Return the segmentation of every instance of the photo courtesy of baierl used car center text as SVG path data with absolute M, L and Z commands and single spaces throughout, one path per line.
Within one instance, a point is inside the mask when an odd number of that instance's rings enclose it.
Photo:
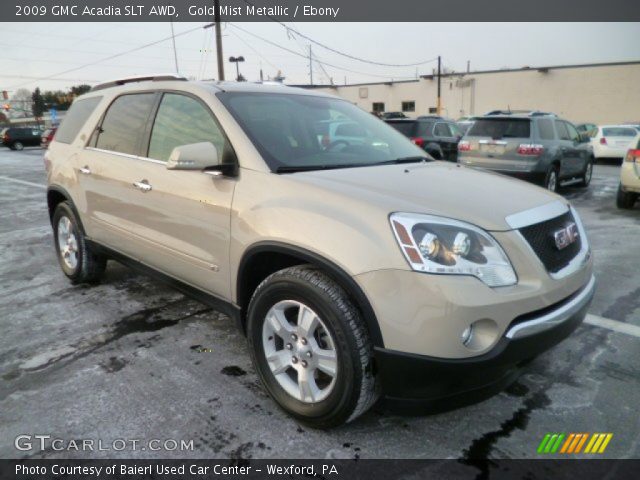
M 640 468 L 640 31 L 640 4 L 628 1 L 384 0 L 5 0 L 0 7 L 0 480 L 266 479 L 373 480 L 456 479 L 636 479 Z

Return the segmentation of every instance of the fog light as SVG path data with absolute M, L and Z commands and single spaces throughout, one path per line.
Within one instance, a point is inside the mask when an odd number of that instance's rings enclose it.
M 463 345 L 467 346 L 471 340 L 473 335 L 473 325 L 469 325 L 462 333 L 461 336 L 461 340 L 463 344 Z

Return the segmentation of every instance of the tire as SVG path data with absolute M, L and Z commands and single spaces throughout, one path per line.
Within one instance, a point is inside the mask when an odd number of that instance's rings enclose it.
M 554 192 L 559 192 L 559 179 L 558 174 L 559 170 L 557 166 L 553 165 L 548 171 L 545 180 L 544 187 L 548 190 Z
M 281 270 L 267 277 L 255 290 L 248 308 L 248 340 L 254 366 L 267 390 L 281 408 L 301 422 L 313 428 L 326 429 L 350 422 L 369 409 L 378 398 L 377 382 L 372 370 L 373 349 L 365 323 L 360 313 L 344 290 L 320 269 L 310 265 L 302 265 Z M 296 321 L 301 311 L 314 327 L 307 329 Z M 316 366 L 324 357 L 324 368 Z M 324 373 L 333 369 L 334 376 Z M 314 379 L 307 383 L 303 378 Z
M 593 163 L 590 159 L 587 164 L 581 180 L 578 185 L 582 187 L 588 187 L 590 183 L 592 178 L 593 168 Z
M 638 197 L 637 193 L 630 192 L 626 192 L 622 189 L 622 185 L 620 184 L 617 192 L 616 203 L 618 208 L 623 209 L 632 209 Z
M 24 149 L 24 145 L 21 142 L 17 141 L 13 143 L 12 149 L 14 150 L 21 151 Z
M 52 221 L 55 247 L 59 263 L 65 275 L 70 279 L 73 284 L 86 283 L 97 283 L 105 271 L 106 265 L 106 258 L 93 252 L 86 241 L 78 220 L 68 202 L 61 202 L 55 209 Z

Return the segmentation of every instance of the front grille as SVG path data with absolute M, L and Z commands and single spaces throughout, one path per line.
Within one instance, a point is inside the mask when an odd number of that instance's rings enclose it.
M 568 212 L 558 217 L 539 223 L 521 228 L 519 230 L 549 272 L 555 273 L 567 266 L 570 262 L 581 250 L 582 239 L 578 237 L 575 242 L 560 250 L 556 247 L 554 236 L 554 232 L 567 226 L 572 222 L 575 222 L 571 211 Z

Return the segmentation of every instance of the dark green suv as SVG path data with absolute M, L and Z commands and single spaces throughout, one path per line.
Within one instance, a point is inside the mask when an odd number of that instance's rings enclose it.
M 552 114 L 542 114 L 533 112 L 528 114 L 489 115 L 478 118 L 458 145 L 458 162 L 465 165 L 483 168 L 523 179 L 543 186 L 552 191 L 557 191 L 561 185 L 577 184 L 588 186 L 592 178 L 593 153 L 587 138 L 579 134 L 573 124 Z

